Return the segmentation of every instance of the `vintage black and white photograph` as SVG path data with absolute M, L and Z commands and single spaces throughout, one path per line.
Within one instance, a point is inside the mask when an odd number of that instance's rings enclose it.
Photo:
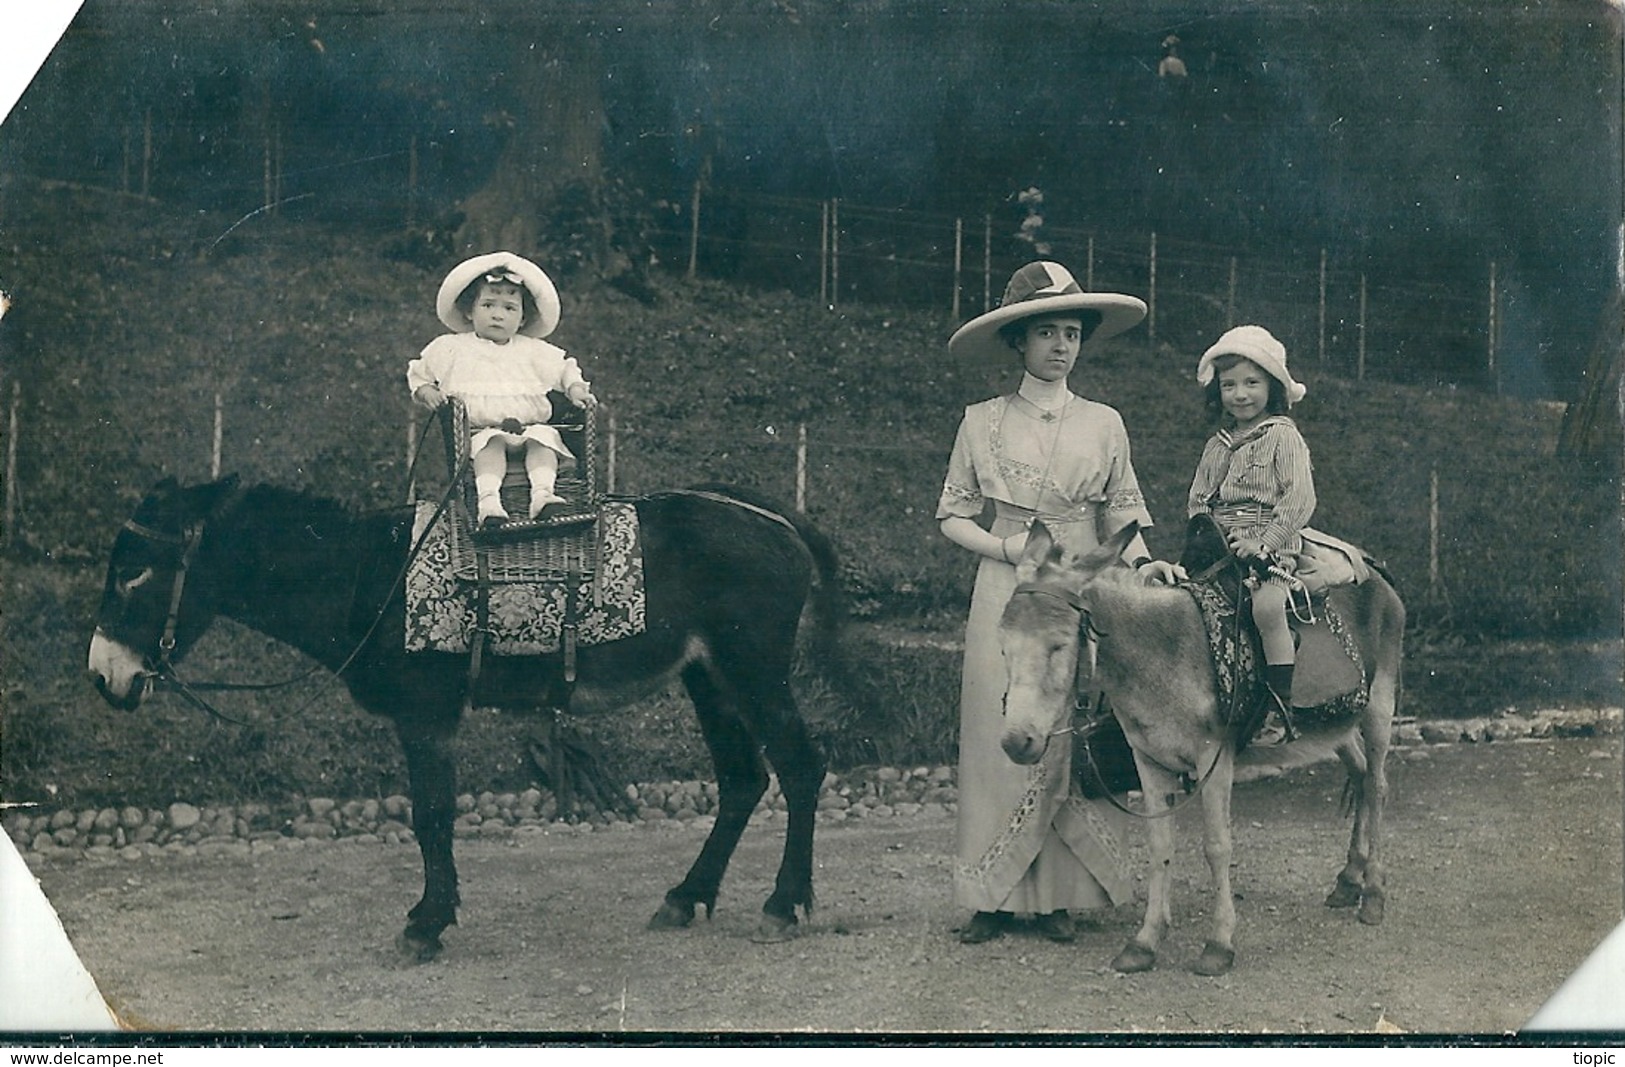
M 71 0 L 0 130 L 0 985 L 0 1033 L 215 1037 L 244 1034 L 620 1041 L 653 1035 L 868 1040 L 1511 1042 L 1624 1033 L 1625 925 L 1621 491 L 1623 23 L 1620 2 L 1093 0 Z

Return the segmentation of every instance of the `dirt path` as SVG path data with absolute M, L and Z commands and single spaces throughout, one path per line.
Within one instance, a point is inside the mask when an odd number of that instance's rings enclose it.
M 215 1031 L 430 1031 L 1217 1032 L 1354 1033 L 1390 1024 L 1412 1033 L 1496 1033 L 1518 1029 L 1622 917 L 1620 737 L 1603 738 L 1429 746 L 1403 750 L 1391 769 L 1395 796 L 1388 817 L 1390 900 L 1386 924 L 1372 929 L 1320 904 L 1345 849 L 1347 826 L 1336 814 L 1342 771 L 1327 764 L 1236 787 L 1238 958 L 1234 973 L 1214 980 L 1187 972 L 1204 939 L 1208 905 L 1194 809 L 1181 815 L 1174 932 L 1154 973 L 1120 977 L 1107 964 L 1138 923 L 1137 905 L 1103 915 L 1069 947 L 1017 933 L 981 946 L 960 946 L 949 931 L 964 917 L 948 901 L 952 821 L 941 815 L 821 828 L 818 846 L 820 907 L 801 939 L 764 946 L 748 940 L 782 840 L 777 826 L 747 832 L 714 920 L 680 932 L 646 932 L 643 924 L 699 847 L 694 831 L 643 829 L 581 835 L 556 828 L 503 841 L 459 841 L 465 908 L 439 962 L 415 967 L 398 960 L 391 943 L 421 885 L 414 847 L 337 843 L 258 856 L 38 861 L 35 871 L 105 995 L 126 1018 L 145 1028 Z

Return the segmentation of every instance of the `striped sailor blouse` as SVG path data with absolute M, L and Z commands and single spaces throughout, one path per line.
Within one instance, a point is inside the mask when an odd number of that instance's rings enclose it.
M 1272 551 L 1296 551 L 1300 532 L 1308 523 L 1317 504 L 1309 448 L 1292 419 L 1278 414 L 1265 419 L 1252 429 L 1238 435 L 1225 427 L 1209 438 L 1199 461 L 1188 498 L 1188 516 L 1208 512 L 1228 531 L 1242 528 L 1252 532 Z

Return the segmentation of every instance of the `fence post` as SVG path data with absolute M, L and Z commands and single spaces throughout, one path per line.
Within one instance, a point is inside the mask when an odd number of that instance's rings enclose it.
M 957 323 L 960 318 L 963 248 L 963 219 L 956 216 L 955 226 L 953 280 L 952 305 L 952 321 Z
M 1358 344 L 1356 376 L 1357 380 L 1363 380 L 1365 374 L 1366 354 L 1367 310 L 1367 275 L 1362 271 L 1360 279 Z
M 407 477 L 406 502 L 413 505 L 416 501 L 415 470 L 416 444 L 416 415 L 415 408 L 409 404 L 407 408 L 405 454 Z
M 1085 290 L 1094 291 L 1095 236 L 1091 234 L 1087 240 Z
M 691 203 L 690 245 L 687 272 L 688 280 L 694 280 L 697 272 L 697 252 L 700 227 L 701 193 L 703 174 L 696 176 L 692 192 Z
M 1148 309 L 1147 321 L 1148 335 L 1148 341 L 1154 348 L 1156 337 L 1156 298 L 1157 276 L 1157 234 L 1153 231 L 1150 239 L 1149 262 Z
M 416 205 L 419 165 L 417 137 L 414 133 L 409 142 L 408 167 L 408 181 L 406 211 L 406 225 L 410 227 L 414 226 L 416 221 Z
M 606 492 L 613 494 L 616 490 L 617 474 L 617 425 L 615 417 L 612 413 L 607 419 L 606 476 Z
M 17 467 L 17 446 L 20 400 L 20 382 L 14 382 L 9 406 L 7 444 L 5 465 L 4 520 L 3 541 L 8 546 L 14 544 L 18 494 L 16 485 Z
M 128 120 L 125 121 L 123 129 L 123 153 L 121 175 L 121 192 L 128 194 L 130 190 L 130 180 L 132 157 L 132 150 L 131 135 Z
M 796 457 L 795 504 L 797 512 L 805 512 L 806 508 L 807 433 L 806 424 L 801 422 L 798 426 Z
M 992 300 L 991 285 L 991 237 L 992 231 L 990 214 L 984 214 L 983 296 L 982 311 L 991 309 Z
M 211 456 L 211 479 L 217 480 L 221 477 L 222 463 L 223 417 L 223 400 L 222 393 L 217 390 L 214 396 L 214 411 Z
M 821 203 L 820 253 L 819 257 L 820 279 L 820 293 L 819 297 L 821 306 L 829 307 L 828 281 L 829 277 L 830 227 L 830 202 L 826 200 Z
M 1440 521 L 1438 495 L 1438 471 L 1436 466 L 1430 469 L 1429 528 L 1430 532 L 1429 551 L 1429 597 L 1436 595 L 1439 584 L 1439 561 Z
M 1227 330 L 1235 325 L 1235 309 L 1237 286 L 1237 257 L 1231 256 L 1229 260 L 1229 271 L 1227 305 L 1226 326 Z
M 268 212 L 273 202 L 272 173 L 272 157 L 271 132 L 268 125 L 262 132 L 262 208 Z
M 1497 263 L 1492 260 L 1489 265 L 1489 298 L 1487 352 L 1487 368 L 1493 389 L 1497 394 L 1501 393 L 1497 361 L 1498 350 L 1498 328 Z
M 1319 310 L 1318 327 L 1318 352 L 1320 365 L 1324 368 L 1326 361 L 1326 330 L 1327 308 L 1327 249 L 1321 248 L 1320 254 L 1318 306 Z
M 141 196 L 145 199 L 150 197 L 150 189 L 151 167 L 153 156 L 152 115 L 151 109 L 147 108 L 144 114 L 143 127 L 143 150 L 141 180 Z
M 840 234 L 839 213 L 839 198 L 834 198 L 830 201 L 831 209 L 831 279 L 829 307 L 833 311 L 839 302 L 839 238 Z

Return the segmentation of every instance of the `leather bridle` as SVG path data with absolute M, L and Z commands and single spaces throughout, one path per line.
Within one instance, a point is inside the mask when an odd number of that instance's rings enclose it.
M 1171 794 L 1168 798 L 1168 806 L 1159 812 L 1150 814 L 1134 810 L 1117 799 L 1101 777 L 1089 745 L 1089 730 L 1080 734 L 1084 742 L 1085 754 L 1101 790 L 1114 807 L 1134 817 L 1147 820 L 1170 816 L 1186 803 L 1192 800 L 1215 771 L 1222 751 L 1216 752 L 1213 761 L 1199 779 L 1193 782 L 1189 774 L 1165 768 L 1170 773 L 1177 773 L 1184 784 L 1185 798 L 1177 803 Z M 1058 588 L 1033 581 L 1018 583 L 1011 595 L 1012 599 L 1018 595 L 1040 596 L 1056 601 L 1077 615 L 1077 630 L 1079 642 L 1106 636 L 1094 626 L 1089 610 L 1080 593 L 1070 589 Z M 1050 738 L 1073 733 L 1076 726 L 1070 723 L 1049 732 L 1046 736 Z M 1075 702 L 1081 702 L 1081 692 L 1075 695 Z

